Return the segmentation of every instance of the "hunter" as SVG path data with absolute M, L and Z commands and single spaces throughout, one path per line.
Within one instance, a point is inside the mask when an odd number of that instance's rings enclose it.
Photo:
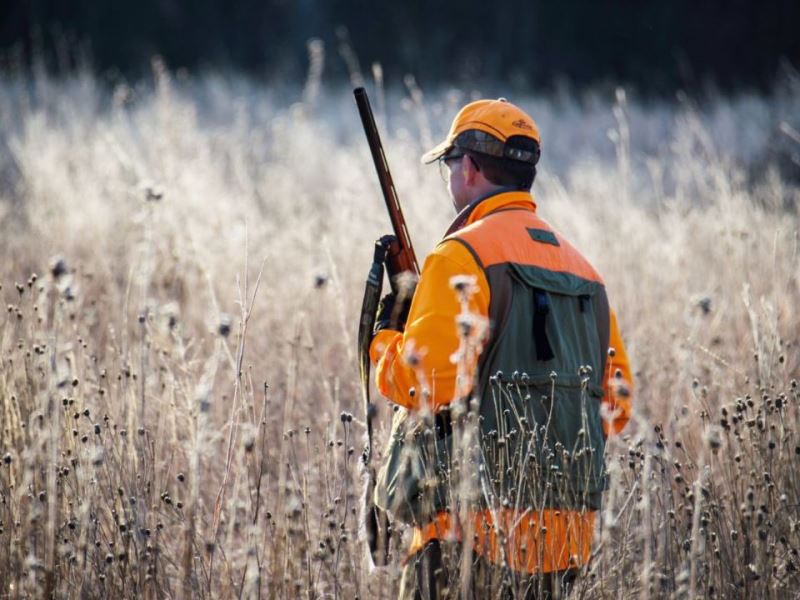
M 438 502 L 424 523 L 416 519 L 401 582 L 401 598 L 488 597 L 535 598 L 563 596 L 590 555 L 596 514 L 607 479 L 603 458 L 606 437 L 622 430 L 630 416 L 632 384 L 629 362 L 601 276 L 566 238 L 539 216 L 531 190 L 542 145 L 537 125 L 524 111 L 504 99 L 474 101 L 459 110 L 444 141 L 421 157 L 424 164 L 438 161 L 457 215 L 441 242 L 425 260 L 413 297 L 403 304 L 390 294 L 382 304 L 370 350 L 379 392 L 411 414 L 428 408 L 447 431 L 453 403 L 470 401 L 478 414 L 482 485 L 481 501 L 469 510 L 467 523 L 447 501 Z M 463 304 L 450 283 L 455 280 L 472 282 L 469 311 L 489 324 L 466 396 L 454 357 L 463 339 L 455 323 Z M 453 559 L 468 551 L 472 574 L 466 577 L 452 571 Z

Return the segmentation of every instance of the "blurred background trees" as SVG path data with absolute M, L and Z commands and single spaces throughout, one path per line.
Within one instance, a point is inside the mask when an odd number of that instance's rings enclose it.
M 231 67 L 264 77 L 302 78 L 307 70 L 306 41 L 314 36 L 323 40 L 330 49 L 336 48 L 342 29 L 348 31 L 354 50 L 365 66 L 380 61 L 390 82 L 412 72 L 424 86 L 439 83 L 462 85 L 473 80 L 502 78 L 519 90 L 551 89 L 563 81 L 578 87 L 607 83 L 624 84 L 647 94 L 662 94 L 709 84 L 722 91 L 769 88 L 783 64 L 800 64 L 800 37 L 795 32 L 800 19 L 800 3 L 795 0 L 692 0 L 650 1 L 628 0 L 564 0 L 556 1 L 416 0 L 378 3 L 370 0 L 120 0 L 106 3 L 93 0 L 6 0 L 0 4 L 0 48 L 6 61 L 27 62 L 38 54 L 54 67 L 74 60 L 76 48 L 84 48 L 97 70 L 136 76 L 149 67 L 150 58 L 158 53 L 171 68 Z M 341 61 L 329 61 L 325 77 L 340 78 L 346 69 Z

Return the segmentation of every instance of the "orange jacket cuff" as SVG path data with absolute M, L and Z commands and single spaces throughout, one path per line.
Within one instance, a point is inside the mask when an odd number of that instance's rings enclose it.
M 370 345 L 369 352 L 371 362 L 373 366 L 376 366 L 390 345 L 397 337 L 402 335 L 401 332 L 389 329 L 383 329 L 376 332 Z

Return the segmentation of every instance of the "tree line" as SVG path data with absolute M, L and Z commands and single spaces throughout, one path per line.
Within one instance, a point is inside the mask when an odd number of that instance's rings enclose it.
M 369 0 L 238 0 L 224 3 L 217 0 L 117 0 L 109 3 L 90 0 L 7 0 L 0 4 L 0 50 L 5 58 L 28 61 L 37 54 L 55 65 L 74 48 L 87 47 L 94 66 L 101 71 L 113 69 L 127 75 L 142 74 L 154 54 L 162 56 L 170 68 L 233 68 L 268 77 L 303 78 L 308 66 L 306 41 L 319 37 L 329 50 L 338 47 L 346 30 L 352 48 L 365 67 L 379 61 L 390 80 L 411 72 L 425 85 L 440 83 L 459 85 L 482 79 L 503 79 L 522 89 L 551 88 L 563 81 L 579 87 L 609 82 L 627 84 L 644 92 L 667 93 L 709 83 L 724 91 L 746 88 L 768 89 L 783 64 L 800 64 L 800 38 L 795 31 L 800 19 L 800 3 L 795 0 L 673 0 L 669 2 L 634 0 L 510 0 L 488 3 L 483 0 L 408 0 L 404 2 L 376 2 Z M 339 77 L 346 71 L 343 61 L 329 60 L 325 77 Z

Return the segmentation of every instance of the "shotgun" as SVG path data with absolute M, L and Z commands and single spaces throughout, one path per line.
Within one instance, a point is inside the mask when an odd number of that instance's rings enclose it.
M 387 266 L 393 291 L 397 292 L 396 287 L 396 279 L 399 274 L 409 272 L 418 279 L 419 273 L 419 267 L 408 232 L 407 227 L 388 165 L 366 90 L 362 86 L 354 90 L 355 99 L 376 170 L 397 243 L 389 246 L 387 254 Z
M 367 278 L 359 323 L 358 346 L 361 387 L 364 406 L 367 438 L 362 458 L 368 477 L 365 493 L 362 517 L 373 565 L 382 566 L 388 565 L 391 528 L 387 513 L 374 504 L 374 494 L 377 478 L 376 470 L 372 463 L 372 422 L 376 412 L 370 400 L 370 366 L 369 349 L 372 338 L 377 310 L 382 291 L 384 272 L 388 271 L 391 288 L 395 294 L 413 294 L 413 286 L 419 277 L 419 267 L 411 242 L 366 91 L 361 86 L 353 91 L 395 236 L 385 236 L 377 241 L 374 248 L 373 262 Z M 409 272 L 412 277 L 406 279 L 406 284 L 401 291 L 398 276 Z M 409 290 L 408 279 L 412 282 Z

